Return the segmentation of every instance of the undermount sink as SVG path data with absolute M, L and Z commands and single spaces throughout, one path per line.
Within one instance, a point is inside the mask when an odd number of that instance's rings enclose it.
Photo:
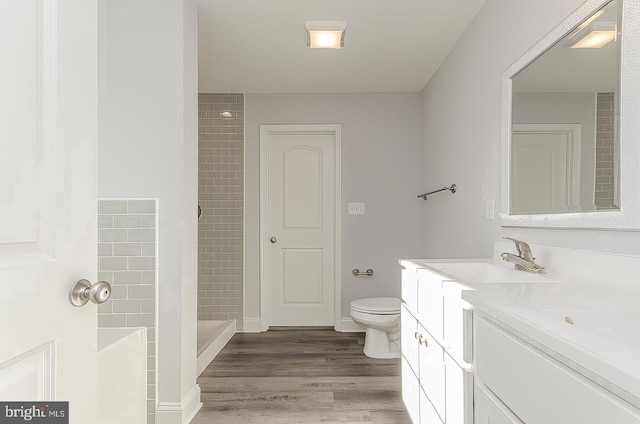
M 428 267 L 446 275 L 451 277 L 451 280 L 462 280 L 469 283 L 489 283 L 493 284 L 508 283 L 551 283 L 556 281 L 541 275 L 513 269 L 502 267 L 489 262 L 429 262 Z

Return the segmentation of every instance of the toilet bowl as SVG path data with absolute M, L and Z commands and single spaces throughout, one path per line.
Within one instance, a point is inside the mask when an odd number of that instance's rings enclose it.
M 352 320 L 366 331 L 364 349 L 364 354 L 369 357 L 381 359 L 396 358 L 400 358 L 400 349 L 399 345 L 400 333 L 400 309 L 401 301 L 397 298 L 366 298 L 351 302 L 350 312 Z

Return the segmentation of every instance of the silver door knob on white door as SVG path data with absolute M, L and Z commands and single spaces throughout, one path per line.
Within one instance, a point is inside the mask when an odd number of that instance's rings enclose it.
M 90 299 L 94 304 L 99 304 L 103 303 L 109 299 L 111 292 L 111 288 L 110 284 L 104 281 L 101 281 L 93 285 L 86 279 L 81 279 L 72 286 L 69 296 L 70 303 L 75 306 L 84 306 Z

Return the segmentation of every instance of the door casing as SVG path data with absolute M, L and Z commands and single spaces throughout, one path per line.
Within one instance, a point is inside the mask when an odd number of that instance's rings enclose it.
M 286 134 L 305 133 L 328 133 L 334 135 L 335 149 L 335 169 L 334 206 L 334 292 L 334 327 L 336 331 L 341 331 L 341 239 L 341 222 L 340 218 L 341 200 L 341 124 L 304 124 L 302 125 L 260 125 L 260 257 L 260 331 L 267 331 L 269 327 L 268 317 L 269 309 L 268 255 L 267 251 L 269 243 L 268 224 L 269 220 L 268 211 L 269 188 L 268 179 L 269 174 L 268 161 L 268 155 L 269 151 L 268 140 L 269 135 L 275 133 Z

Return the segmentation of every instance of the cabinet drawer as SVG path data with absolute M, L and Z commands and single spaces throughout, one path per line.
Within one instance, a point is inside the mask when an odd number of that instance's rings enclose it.
M 475 319 L 474 324 L 476 333 L 475 342 L 475 356 L 477 376 L 520 420 L 529 424 L 604 423 L 631 424 L 640 424 L 640 411 L 585 378 L 547 355 L 484 319 Z
M 401 361 L 402 398 L 408 413 L 413 423 L 416 424 L 420 423 L 420 391 L 418 379 L 404 357 Z
M 418 269 L 417 273 L 418 277 L 418 317 L 420 321 L 439 342 L 442 342 L 443 334 L 443 300 L 442 281 L 443 277 L 439 274 L 429 269 Z
M 405 304 L 402 304 L 401 309 L 401 352 L 403 357 L 405 358 L 415 374 L 419 376 L 419 368 L 418 364 L 419 358 L 419 345 L 416 336 L 418 333 L 418 324 L 416 319 L 407 309 Z
M 474 424 L 522 424 L 504 405 L 489 392 L 479 385 L 475 385 L 474 390 Z
M 401 271 L 401 291 L 402 299 L 406 305 L 409 310 L 416 314 L 418 310 L 417 299 L 418 295 L 417 282 L 417 274 L 415 268 L 403 268 Z
M 427 332 L 421 325 L 418 325 L 418 331 L 423 335 L 423 342 L 419 347 L 419 380 L 422 388 L 440 417 L 444 418 L 445 414 L 445 379 L 444 350 Z

